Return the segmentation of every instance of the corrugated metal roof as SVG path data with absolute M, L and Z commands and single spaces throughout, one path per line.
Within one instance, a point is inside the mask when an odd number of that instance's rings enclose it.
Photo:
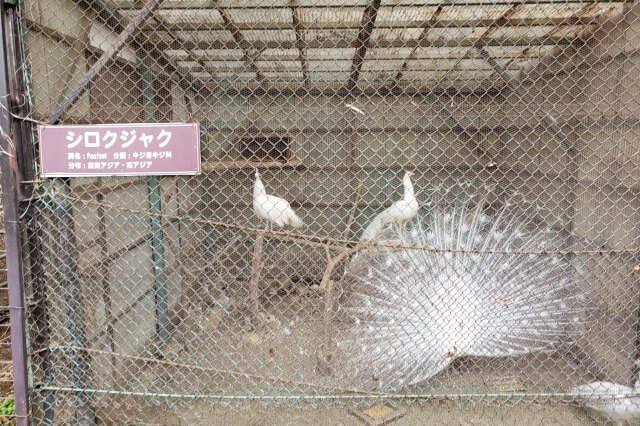
M 494 78 L 497 86 L 503 84 L 487 57 L 515 79 L 523 69 L 530 68 L 560 44 L 565 44 L 596 28 L 604 21 L 623 14 L 623 3 L 569 2 L 554 0 L 517 4 L 500 0 L 469 0 L 463 4 L 453 0 L 384 0 L 375 13 L 375 25 L 367 29 L 362 20 L 370 0 L 219 0 L 165 0 L 144 28 L 150 38 L 181 68 L 196 78 L 217 82 L 244 82 L 259 79 L 262 85 L 271 81 L 347 83 L 350 78 L 390 83 L 398 81 L 447 83 L 468 80 L 472 86 L 479 80 Z M 126 0 L 110 0 L 122 16 L 131 20 L 138 12 L 138 3 Z

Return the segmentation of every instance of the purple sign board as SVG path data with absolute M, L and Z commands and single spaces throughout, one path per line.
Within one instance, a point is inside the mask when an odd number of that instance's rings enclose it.
M 129 124 L 73 125 L 46 125 L 38 126 L 41 175 L 45 177 L 115 176 L 170 175 L 193 175 L 201 173 L 199 124 L 190 123 L 135 123 Z

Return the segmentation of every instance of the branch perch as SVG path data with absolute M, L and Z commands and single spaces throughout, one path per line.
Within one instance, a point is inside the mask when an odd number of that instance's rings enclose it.
M 362 244 L 358 244 L 357 246 L 344 248 L 339 254 L 329 261 L 323 275 L 319 288 L 324 294 L 323 329 L 323 342 L 318 350 L 317 357 L 318 367 L 321 373 L 327 375 L 331 375 L 331 367 L 330 363 L 332 359 L 332 355 L 330 351 L 332 343 L 332 331 L 331 322 L 334 309 L 333 305 L 334 293 L 334 286 L 335 282 L 331 279 L 333 272 L 339 263 L 348 256 L 361 248 Z
M 258 233 L 256 237 L 256 242 L 252 262 L 252 267 L 253 273 L 251 277 L 250 284 L 251 306 L 254 330 L 260 326 L 261 322 L 259 303 L 259 283 L 261 271 L 261 264 L 263 248 L 264 237 L 263 233 Z

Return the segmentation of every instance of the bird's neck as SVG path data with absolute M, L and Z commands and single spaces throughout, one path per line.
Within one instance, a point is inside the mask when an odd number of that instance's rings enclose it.
M 267 194 L 264 186 L 260 178 L 256 178 L 256 180 L 254 184 L 253 193 L 254 198 Z
M 414 189 L 411 181 L 409 176 L 405 176 L 403 179 L 404 193 L 404 199 L 407 201 L 411 201 L 415 199 Z

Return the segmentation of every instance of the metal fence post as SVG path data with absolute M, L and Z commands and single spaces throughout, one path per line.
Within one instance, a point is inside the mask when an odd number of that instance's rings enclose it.
M 0 115 L 0 124 L 2 131 L 0 138 L 0 166 L 2 178 L 5 234 L 7 273 L 9 295 L 13 372 L 15 402 L 17 425 L 29 425 L 29 404 L 26 347 L 25 314 L 22 262 L 22 240 L 18 204 L 19 200 L 17 151 L 12 139 L 13 130 L 11 117 L 9 113 L 11 109 L 11 98 L 6 51 L 13 51 L 5 47 L 12 43 L 12 35 L 7 32 L 7 23 L 11 18 L 11 8 L 3 1 L 1 5 L 2 15 L 2 29 L 0 33 L 2 44 L 0 51 L 0 100 L 3 111 Z
M 66 316 L 69 323 L 69 331 L 71 348 L 72 372 L 74 387 L 78 389 L 77 397 L 76 420 L 78 424 L 92 424 L 96 421 L 91 401 L 91 395 L 82 391 L 90 386 L 91 381 L 90 374 L 90 355 L 83 349 L 87 347 L 87 337 L 85 324 L 84 299 L 77 273 L 77 252 L 71 202 L 64 197 L 70 190 L 68 179 L 63 179 L 60 186 L 59 191 L 64 194 L 55 204 L 54 212 L 57 227 L 59 248 L 59 271 L 66 298 Z
M 169 339 L 168 327 L 169 323 L 165 268 L 165 255 L 164 236 L 162 228 L 161 209 L 161 197 L 158 176 L 151 176 L 148 181 L 150 210 L 152 214 L 151 220 L 152 236 L 152 256 L 155 292 L 156 316 L 156 329 L 160 344 L 166 344 Z M 144 122 L 154 122 L 154 100 L 155 92 L 153 86 L 153 75 L 151 69 L 151 58 L 147 48 L 143 52 L 144 57 L 141 62 L 142 94 L 144 117 Z

